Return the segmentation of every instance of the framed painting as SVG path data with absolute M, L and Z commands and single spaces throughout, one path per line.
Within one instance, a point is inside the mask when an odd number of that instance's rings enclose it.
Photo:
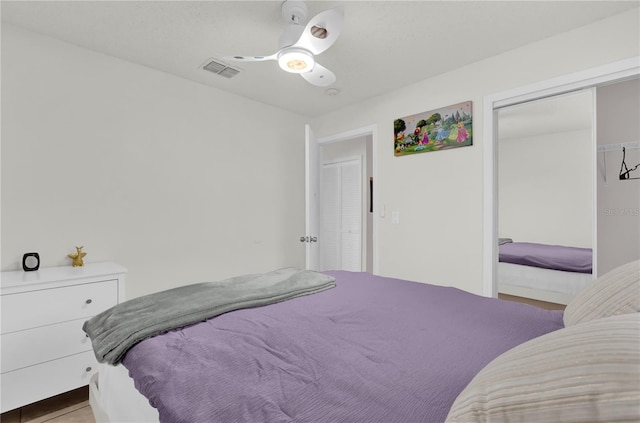
M 434 151 L 438 151 L 472 145 L 472 101 L 467 101 L 461 103 L 414 115 L 408 116 L 394 120 L 394 156 L 401 156 Z

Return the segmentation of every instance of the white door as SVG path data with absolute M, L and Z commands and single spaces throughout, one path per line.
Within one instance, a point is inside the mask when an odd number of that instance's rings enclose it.
M 338 270 L 361 271 L 362 267 L 362 166 L 361 159 L 322 164 L 321 176 L 320 235 L 322 242 L 320 246 L 320 262 L 321 270 Z
M 359 158 L 358 160 L 343 164 L 341 168 L 341 252 L 342 270 L 357 271 L 362 271 L 362 210 L 363 205 L 362 184 L 362 163 Z
M 320 189 L 319 178 L 319 147 L 316 139 L 309 125 L 305 125 L 305 234 L 300 240 L 305 243 L 306 253 L 306 268 L 310 270 L 320 270 L 319 247 L 320 240 L 318 239 L 319 227 L 319 193 Z

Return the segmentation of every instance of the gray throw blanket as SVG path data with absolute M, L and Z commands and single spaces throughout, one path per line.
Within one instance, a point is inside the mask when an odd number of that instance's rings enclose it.
M 293 268 L 286 268 L 263 274 L 247 275 L 239 276 L 217 282 L 206 282 L 184 286 L 125 301 L 95 316 L 84 323 L 83 329 L 91 339 L 95 355 L 98 361 L 115 365 L 120 362 L 130 347 L 147 338 L 173 329 L 202 321 L 233 310 L 266 305 L 326 290 L 335 287 L 335 279 L 330 276 L 312 271 Z

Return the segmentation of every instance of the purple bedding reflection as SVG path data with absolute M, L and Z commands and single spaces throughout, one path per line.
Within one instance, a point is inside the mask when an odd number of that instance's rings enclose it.
M 510 263 L 557 270 L 581 273 L 592 273 L 592 249 L 584 248 L 523 242 L 514 242 L 499 245 L 499 261 Z
M 478 296 L 456 289 L 344 271 L 326 272 L 336 278 L 336 288 L 268 306 L 235 311 L 142 341 L 128 351 L 123 361 L 138 389 L 159 412 L 161 422 L 439 422 L 443 422 L 453 401 L 478 371 L 498 355 L 528 340 L 563 327 L 562 312 L 539 309 L 531 306 Z

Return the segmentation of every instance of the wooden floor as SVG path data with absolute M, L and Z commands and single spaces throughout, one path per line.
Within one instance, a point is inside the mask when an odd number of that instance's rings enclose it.
M 566 305 L 559 304 L 546 302 L 532 299 L 514 296 L 499 293 L 497 298 L 501 299 L 529 304 L 538 307 L 545 309 L 552 310 L 564 310 L 566 307 Z
M 27 422 L 32 423 L 96 423 L 88 399 L 88 387 L 83 387 L 21 408 L 4 413 L 0 417 L 0 423 L 23 423 Z

